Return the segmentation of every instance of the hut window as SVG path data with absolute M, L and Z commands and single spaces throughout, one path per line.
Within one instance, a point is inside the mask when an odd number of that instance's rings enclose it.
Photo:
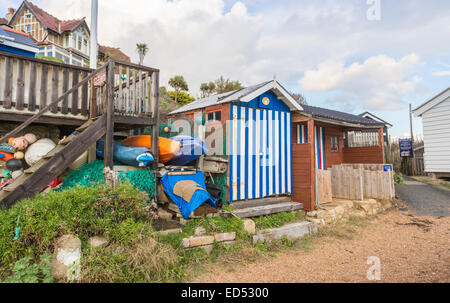
M 332 136 L 331 139 L 331 151 L 334 152 L 338 152 L 339 150 L 339 141 L 337 136 Z
M 217 112 L 212 112 L 208 113 L 207 118 L 208 121 L 221 121 L 221 111 L 215 111 Z

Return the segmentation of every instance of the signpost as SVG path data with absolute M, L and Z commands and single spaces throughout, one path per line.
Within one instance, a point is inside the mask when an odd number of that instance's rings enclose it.
M 400 139 L 399 142 L 400 152 L 400 156 L 403 158 L 413 158 L 414 156 L 413 146 L 412 139 Z

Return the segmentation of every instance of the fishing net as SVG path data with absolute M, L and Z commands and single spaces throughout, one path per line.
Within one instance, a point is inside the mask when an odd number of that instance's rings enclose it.
M 91 163 L 88 163 L 77 169 L 71 170 L 65 178 L 62 186 L 57 191 L 63 191 L 70 188 L 76 187 L 77 185 L 87 187 L 97 183 L 104 183 L 105 179 L 103 173 L 104 165 L 102 160 L 97 160 Z M 147 193 L 150 198 L 155 196 L 156 179 L 154 171 L 149 169 L 139 169 L 141 170 L 119 172 L 119 176 L 120 180 L 124 181 L 128 179 L 133 186 L 140 191 Z

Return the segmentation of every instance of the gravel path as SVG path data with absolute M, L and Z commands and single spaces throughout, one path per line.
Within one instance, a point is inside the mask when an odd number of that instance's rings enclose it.
M 195 282 L 217 282 L 221 283 L 240 282 L 285 282 L 289 283 L 308 282 L 369 282 L 366 277 L 367 271 L 371 265 L 367 265 L 368 257 L 377 256 L 381 262 L 381 282 L 450 282 L 450 218 L 417 217 L 406 212 L 392 211 L 378 217 L 368 226 L 364 228 L 360 227 L 352 240 L 324 237 L 313 239 L 313 249 L 309 251 L 289 251 L 277 254 L 273 259 L 269 257 L 260 259 L 254 263 L 230 265 L 217 264 L 212 266 L 209 272 L 199 277 Z
M 405 201 L 411 211 L 420 216 L 425 216 L 446 217 L 450 216 L 450 190 L 445 189 L 435 186 L 423 183 L 410 178 L 405 178 L 405 181 L 403 185 L 396 185 L 396 193 L 401 200 Z

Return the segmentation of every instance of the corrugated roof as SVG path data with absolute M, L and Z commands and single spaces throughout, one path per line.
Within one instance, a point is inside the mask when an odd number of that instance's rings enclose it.
M 3 27 L 0 27 L 0 36 L 5 36 L 13 39 L 14 42 L 33 47 L 38 47 L 38 46 L 34 41 L 28 34 L 21 32 L 16 31 L 8 27 L 4 26 L 1 26 Z
M 311 115 L 314 117 L 320 117 L 339 121 L 373 126 L 378 125 L 385 125 L 377 121 L 361 117 L 361 116 L 351 114 L 343 112 L 328 109 L 317 107 L 306 105 L 302 105 L 304 113 Z
M 272 81 L 268 81 L 263 83 L 237 90 L 221 94 L 209 96 L 209 97 L 197 100 L 176 110 L 171 112 L 170 114 L 176 114 L 191 111 L 197 109 L 204 108 L 209 106 L 231 102 L 238 101 L 243 97 L 255 91 L 271 82 Z

